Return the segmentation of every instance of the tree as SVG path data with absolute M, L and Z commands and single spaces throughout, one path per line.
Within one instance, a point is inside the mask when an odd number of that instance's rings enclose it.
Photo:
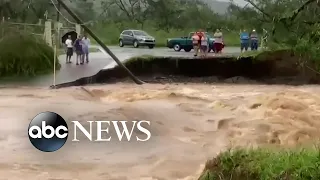
M 94 4 L 95 3 L 91 0 L 73 0 L 72 3 L 74 4 L 73 8 L 72 8 L 77 15 L 84 21 L 88 21 L 92 20 L 96 18 L 96 13 L 93 8 Z
M 139 23 L 142 27 L 143 28 L 144 23 L 147 18 L 146 10 L 148 6 L 147 0 L 105 0 L 107 1 L 102 1 L 102 5 L 104 8 L 103 12 L 110 12 L 108 13 L 109 15 L 111 11 L 112 13 L 111 9 L 116 8 L 120 10 L 127 18 L 128 20 Z M 121 16 L 121 14 L 117 13 L 116 14 Z M 115 12 L 114 10 L 113 13 Z

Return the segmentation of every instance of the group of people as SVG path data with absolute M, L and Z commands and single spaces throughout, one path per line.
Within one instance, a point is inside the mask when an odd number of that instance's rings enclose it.
M 201 53 L 201 55 L 202 57 L 207 56 L 208 50 L 209 52 L 210 44 L 209 37 L 207 37 L 207 33 L 200 29 L 200 30 L 194 33 L 192 37 L 193 43 L 194 52 L 195 52 L 194 56 L 198 56 L 199 50 Z M 221 53 L 223 48 L 224 48 L 223 35 L 220 29 L 217 29 L 213 36 L 214 40 L 215 39 L 213 43 L 213 49 L 215 54 L 219 54 Z
M 243 30 L 240 34 L 241 48 L 241 52 L 243 52 L 243 50 L 247 51 L 250 45 L 252 51 L 259 49 L 258 48 L 258 44 L 259 42 L 258 35 L 255 29 L 254 28 L 250 34 L 245 30 Z
M 73 43 L 72 39 L 70 34 L 65 42 L 66 50 L 66 63 L 73 63 L 71 62 L 71 58 L 73 55 L 74 50 L 76 53 L 76 65 L 80 65 L 79 64 L 83 65 L 86 58 L 86 63 L 89 63 L 89 53 L 90 39 L 85 34 L 82 38 L 81 34 Z
M 209 52 L 210 44 L 209 37 L 207 37 L 207 33 L 200 29 L 192 35 L 192 39 L 194 51 L 195 52 L 194 56 L 198 56 L 199 51 L 200 52 L 202 57 L 207 56 L 208 50 Z M 222 51 L 223 47 L 223 43 L 222 34 L 219 29 L 215 34 L 215 37 L 213 37 L 217 40 L 213 43 L 215 53 L 219 53 Z
M 198 56 L 199 51 L 200 52 L 202 57 L 208 56 L 207 55 L 209 48 L 209 38 L 207 37 L 207 33 L 201 29 L 199 30 L 193 34 L 192 38 L 194 51 L 195 52 L 194 56 Z M 255 29 L 249 34 L 246 30 L 243 30 L 240 34 L 241 48 L 241 52 L 243 52 L 243 50 L 247 51 L 249 47 L 250 46 L 251 46 L 251 50 L 257 50 L 258 48 L 258 35 Z M 213 36 L 214 40 L 213 45 L 213 49 L 215 54 L 221 54 L 222 51 L 225 46 L 223 39 L 223 35 L 220 29 L 217 29 L 214 34 Z

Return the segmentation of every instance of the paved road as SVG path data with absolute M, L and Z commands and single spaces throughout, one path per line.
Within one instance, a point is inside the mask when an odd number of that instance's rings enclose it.
M 72 58 L 73 64 L 65 64 L 65 55 L 60 55 L 59 60 L 62 66 L 60 70 L 56 74 L 56 84 L 58 84 L 73 81 L 80 78 L 94 75 L 102 69 L 106 68 L 110 68 L 116 65 L 116 64 L 110 56 L 104 52 L 95 52 L 90 54 L 90 63 L 83 65 L 75 65 L 75 56 Z M 154 48 L 156 49 L 141 48 L 135 49 L 137 48 L 125 47 L 121 48 L 117 47 L 110 47 L 111 51 L 122 61 L 126 61 L 125 60 L 135 56 L 147 55 L 160 56 L 192 56 L 193 52 L 192 51 L 188 53 L 183 51 L 179 52 L 175 52 L 174 50 L 166 48 Z M 46 75 L 30 79 L 31 80 L 23 80 L 22 82 L 18 80 L 14 82 L 3 82 L 0 84 L 15 84 L 31 86 L 49 86 L 53 84 L 53 74 L 48 74 L 50 75 Z M 235 47 L 226 47 L 223 52 L 229 54 L 239 53 L 239 48 Z M 99 46 L 94 47 L 99 49 Z
M 185 52 L 184 50 L 179 51 L 181 52 L 176 52 L 172 49 L 164 48 L 154 48 L 156 49 L 140 48 L 136 49 L 136 48 L 125 47 L 123 48 L 115 47 L 111 47 L 112 52 L 122 61 L 123 61 L 130 58 L 135 56 L 148 55 L 156 56 L 179 57 L 188 57 L 193 56 L 194 51 L 189 52 Z M 239 54 L 240 52 L 240 48 L 238 47 L 225 47 L 223 53 L 228 54 Z M 101 56 L 101 54 L 105 54 L 104 57 L 108 57 L 112 62 L 103 68 L 105 69 L 114 67 L 116 64 L 111 58 L 108 54 L 102 52 L 95 55 Z

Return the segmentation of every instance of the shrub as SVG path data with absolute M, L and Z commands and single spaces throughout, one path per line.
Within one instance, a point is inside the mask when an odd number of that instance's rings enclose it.
M 166 46 L 166 42 L 168 38 L 179 38 L 183 36 L 187 36 L 190 33 L 198 29 L 171 29 L 167 32 L 163 30 L 161 30 L 157 28 L 151 23 L 147 22 L 143 28 L 139 25 L 135 23 L 129 22 L 109 22 L 107 23 L 99 23 L 95 24 L 92 28 L 97 34 L 98 36 L 105 44 L 110 45 L 118 45 L 119 41 L 119 36 L 122 31 L 126 29 L 142 29 L 148 33 L 156 38 L 156 46 L 159 47 L 164 47 Z M 225 44 L 228 46 L 239 46 L 240 42 L 238 32 L 223 31 Z M 207 30 L 212 35 L 215 30 L 216 29 L 212 29 L 211 31 Z
M 54 52 L 52 48 L 47 45 L 45 41 L 30 34 L 23 32 L 16 31 L 12 29 L 11 31 L 6 33 L 0 40 L 0 77 L 11 76 L 35 76 L 35 75 L 47 73 L 53 70 L 54 58 Z M 56 70 L 60 69 L 60 65 L 58 61 L 56 61 Z
M 211 160 L 207 161 L 206 166 L 199 180 L 269 180 L 273 179 L 278 180 L 316 180 L 320 179 L 320 151 L 316 148 L 294 150 L 274 149 L 251 149 L 249 150 L 239 149 L 222 153 L 217 157 Z

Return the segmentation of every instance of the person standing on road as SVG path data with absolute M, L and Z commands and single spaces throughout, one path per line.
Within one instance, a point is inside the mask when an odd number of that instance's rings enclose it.
M 214 34 L 214 48 L 215 54 L 221 54 L 224 44 L 223 43 L 223 35 L 222 33 L 218 28 Z
M 76 40 L 74 44 L 75 49 L 77 57 L 76 58 L 76 65 L 79 65 L 79 60 L 81 65 L 84 64 L 82 60 L 83 60 L 82 55 L 83 57 L 82 41 L 81 35 L 79 35 L 79 36 Z
M 193 46 L 194 52 L 194 56 L 197 56 L 199 51 L 199 37 L 197 33 L 198 32 L 195 32 L 192 37 Z
M 82 55 L 83 60 L 82 60 L 84 63 L 84 58 L 86 58 L 86 63 L 89 63 L 89 52 L 90 40 L 87 36 L 86 34 L 85 34 L 82 40 L 83 48 L 82 46 L 83 50 L 83 57 Z
M 71 35 L 68 35 L 68 37 L 66 41 L 65 40 L 66 52 L 66 63 L 72 63 L 71 60 L 72 55 L 73 57 L 73 43 L 71 37 Z
M 204 32 L 201 39 L 201 50 L 200 48 L 201 52 L 201 56 L 203 57 L 206 57 L 209 49 L 209 40 L 206 34 Z
M 199 51 L 200 49 L 201 51 L 201 41 L 204 35 L 204 33 L 202 29 L 199 29 L 199 31 L 195 32 L 196 33 L 192 36 L 194 49 L 195 53 L 194 56 L 197 56 Z
M 258 49 L 258 35 L 255 29 L 253 29 L 250 35 L 251 50 L 253 51 Z
M 247 51 L 249 46 L 249 38 L 250 40 L 249 35 L 249 34 L 246 30 L 242 30 L 244 31 L 240 33 L 241 48 L 241 52 L 242 54 L 243 50 Z

